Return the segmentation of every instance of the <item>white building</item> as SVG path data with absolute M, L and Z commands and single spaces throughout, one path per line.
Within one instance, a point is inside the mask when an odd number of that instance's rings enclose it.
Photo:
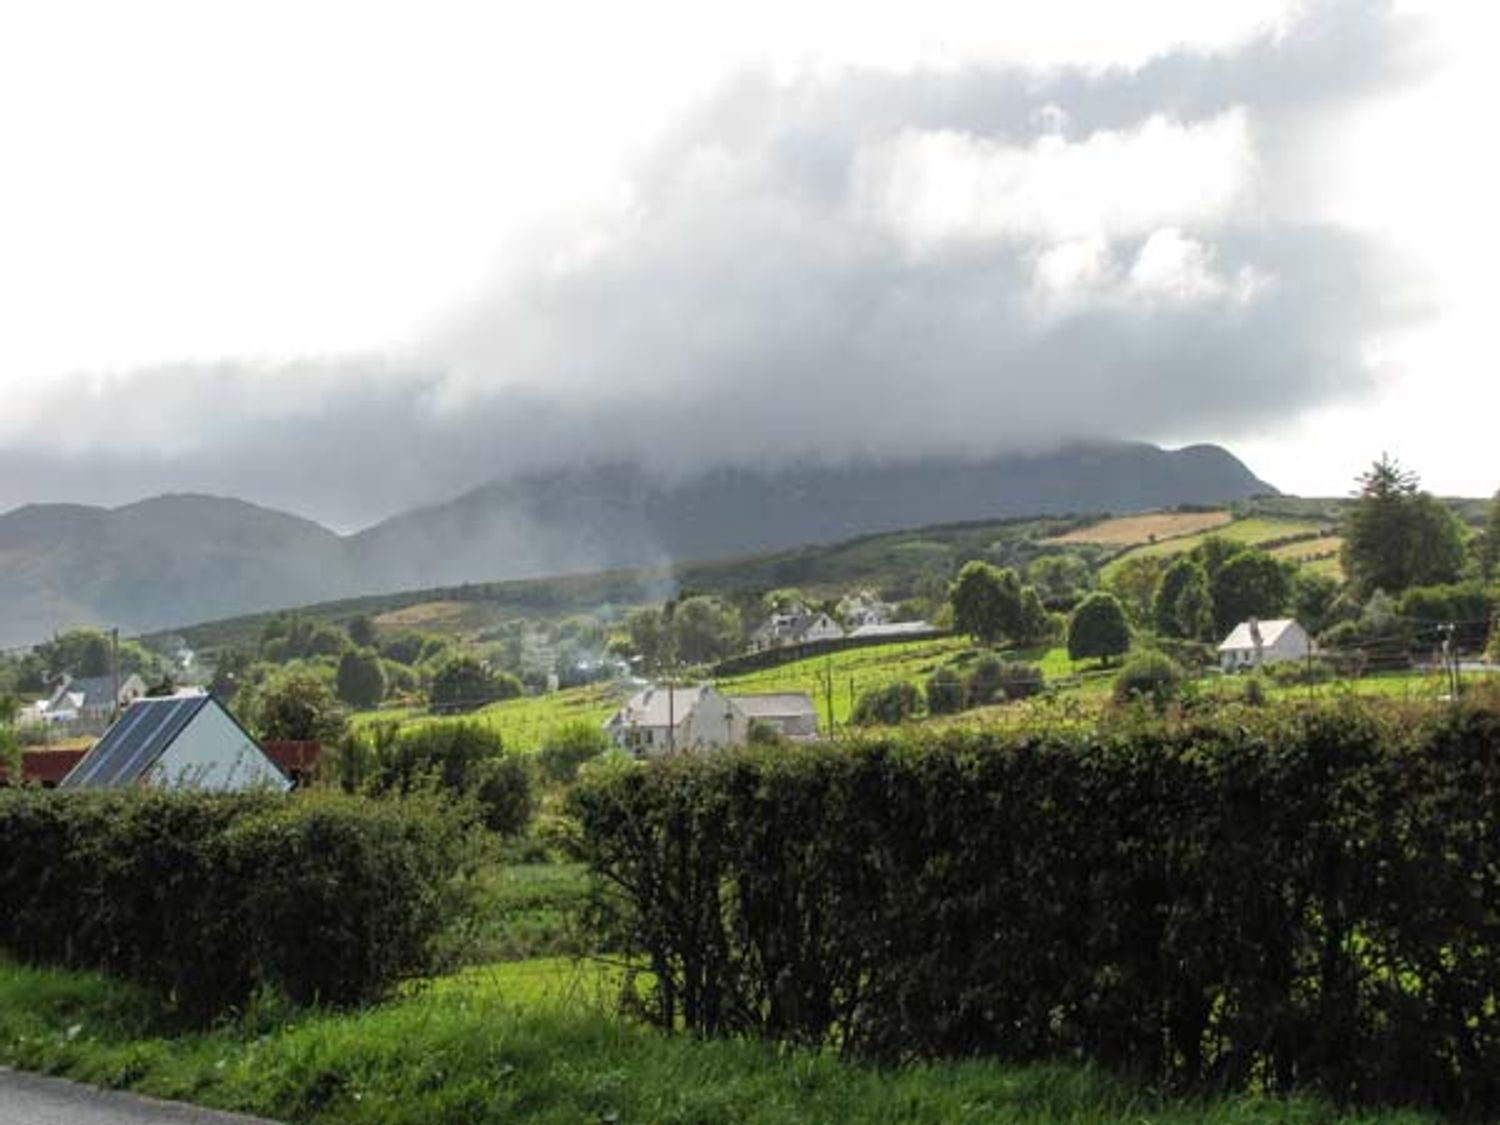
M 665 688 L 651 687 L 633 696 L 603 727 L 617 745 L 639 757 L 652 757 L 745 744 L 748 736 L 749 719 L 734 702 L 711 685 Z
M 921 637 L 934 633 L 936 627 L 924 620 L 863 625 L 855 629 L 848 635 L 852 638 L 861 639 L 877 638 L 896 640 Z
M 54 722 L 106 724 L 113 718 L 117 704 L 122 709 L 146 694 L 147 686 L 138 674 L 131 673 L 120 680 L 117 694 L 112 676 L 75 678 L 65 675 L 45 704 L 48 721 Z
M 215 698 L 206 694 L 182 694 L 158 698 L 144 698 L 134 701 L 60 784 L 61 788 L 127 788 L 137 786 L 155 786 L 225 791 L 264 788 L 285 792 L 293 784 L 253 738 Z
M 1222 670 L 1226 672 L 1253 668 L 1284 661 L 1305 659 L 1316 651 L 1314 643 L 1300 624 L 1292 619 L 1259 620 L 1252 618 L 1239 624 L 1218 647 Z
M 819 736 L 818 714 L 816 706 L 810 696 L 804 693 L 780 693 L 761 695 L 737 695 L 728 697 L 751 723 L 760 722 L 770 727 L 786 738 L 797 740 L 814 740 Z
M 751 651 L 757 651 L 840 638 L 844 636 L 844 629 L 826 613 L 813 613 L 800 607 L 790 612 L 773 614 L 751 635 Z

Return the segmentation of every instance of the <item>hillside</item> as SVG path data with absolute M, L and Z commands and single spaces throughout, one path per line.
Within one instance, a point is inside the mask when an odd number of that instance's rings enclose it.
M 1272 490 L 1229 453 L 1208 445 L 1167 452 L 1145 444 L 1085 445 L 1036 456 L 786 469 L 777 471 L 723 470 L 675 482 L 660 482 L 631 467 L 592 467 L 486 485 L 445 505 L 405 513 L 344 538 L 311 521 L 233 499 L 191 495 L 165 496 L 115 509 L 68 505 L 31 505 L 0 515 L 0 645 L 28 644 L 60 628 L 80 624 L 117 625 L 128 632 L 152 631 L 265 610 L 401 590 L 535 577 L 665 568 L 690 560 L 779 551 L 903 528 L 1049 513 L 1124 511 L 1229 501 Z M 797 553 L 762 566 L 766 585 L 801 581 Z M 608 579 L 594 603 L 612 599 Z

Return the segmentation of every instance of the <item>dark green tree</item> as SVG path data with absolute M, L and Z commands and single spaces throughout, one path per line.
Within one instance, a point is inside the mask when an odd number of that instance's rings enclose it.
M 1116 596 L 1132 621 L 1143 627 L 1150 627 L 1155 593 L 1168 562 L 1166 556 L 1156 555 L 1131 554 L 1112 566 L 1104 585 Z
M 1497 568 L 1500 568 L 1500 490 L 1497 490 L 1492 500 L 1488 519 L 1480 540 L 1478 554 L 1478 562 L 1482 578 L 1486 583 L 1496 577 Z
M 997 568 L 988 563 L 976 560 L 964 565 L 953 585 L 950 594 L 955 629 L 970 636 L 978 644 L 993 645 L 1003 636 L 1017 636 L 1021 626 L 1022 598 L 1020 582 L 1014 570 Z
M 260 735 L 267 740 L 310 741 L 332 742 L 343 734 L 347 726 L 347 715 L 326 682 L 309 671 L 297 667 L 277 671 L 256 689 L 250 718 Z
M 1202 565 L 1189 555 L 1178 555 L 1162 574 L 1156 589 L 1152 609 L 1152 623 L 1157 633 L 1167 636 L 1180 637 L 1195 635 L 1186 631 L 1179 617 L 1179 601 L 1185 587 L 1195 582 L 1202 584 L 1207 590 L 1207 575 Z
M 937 715 L 957 713 L 963 709 L 965 701 L 965 685 L 956 670 L 948 666 L 944 666 L 937 669 L 928 679 L 925 692 L 929 714 Z
M 921 693 L 915 685 L 905 681 L 899 681 L 862 693 L 857 700 L 851 716 L 853 723 L 860 725 L 884 724 L 893 725 L 918 713 L 921 705 Z
M 522 684 L 512 675 L 494 673 L 473 656 L 461 654 L 447 658 L 434 672 L 430 693 L 433 708 L 448 711 L 471 710 L 495 701 L 519 696 L 522 692 Z
M 707 596 L 687 597 L 676 605 L 672 618 L 672 628 L 677 656 L 683 661 L 692 664 L 708 663 L 729 656 L 739 648 L 742 632 L 740 615 L 735 609 Z
M 1344 519 L 1342 561 L 1345 572 L 1361 598 L 1380 588 L 1393 596 L 1413 585 L 1437 585 L 1457 581 L 1464 563 L 1465 552 L 1462 529 L 1456 518 L 1445 506 L 1419 488 L 1419 478 L 1384 455 L 1357 479 L 1360 485 L 1355 502 Z
M 1333 621 L 1336 600 L 1339 594 L 1339 583 L 1331 576 L 1303 569 L 1295 574 L 1292 581 L 1291 608 L 1294 617 L 1312 635 L 1319 633 Z
M 378 631 L 373 621 L 368 615 L 360 614 L 350 619 L 346 627 L 350 641 L 357 647 L 366 648 L 375 647 L 378 640 Z
M 1197 571 L 1179 591 L 1174 606 L 1174 618 L 1179 630 L 1179 636 L 1194 640 L 1207 640 L 1213 638 L 1215 629 L 1214 606 L 1209 579 L 1199 566 Z
M 373 648 L 352 648 L 345 651 L 339 662 L 335 682 L 336 690 L 340 699 L 356 709 L 368 709 L 377 706 L 384 698 L 387 688 L 387 678 L 378 653 Z
M 1027 566 L 1026 573 L 1027 580 L 1036 587 L 1045 602 L 1052 604 L 1068 603 L 1087 591 L 1092 584 L 1093 576 L 1088 564 L 1076 555 L 1063 554 L 1043 556 L 1034 560 Z
M 1072 660 L 1099 659 L 1106 662 L 1128 651 L 1131 643 L 1130 628 L 1123 608 L 1118 598 L 1106 592 L 1099 592 L 1089 596 L 1076 608 L 1069 621 L 1067 641 L 1069 655 Z
M 1219 568 L 1212 578 L 1211 589 L 1216 632 L 1223 637 L 1239 623 L 1249 618 L 1277 618 L 1284 612 L 1291 596 L 1291 567 L 1257 548 L 1247 547 L 1239 551 Z
M 646 607 L 632 612 L 626 619 L 626 629 L 632 650 L 639 660 L 642 671 L 657 672 L 670 666 L 674 660 L 672 631 L 668 620 L 662 610 L 656 607 Z
M 1034 586 L 1027 586 L 1022 589 L 1019 620 L 1014 639 L 1021 645 L 1035 645 L 1049 640 L 1054 634 L 1054 620 L 1047 610 L 1040 594 Z

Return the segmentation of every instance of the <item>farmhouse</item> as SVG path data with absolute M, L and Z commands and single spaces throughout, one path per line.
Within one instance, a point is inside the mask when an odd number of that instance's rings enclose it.
M 826 613 L 814 613 L 799 607 L 791 612 L 774 614 L 751 635 L 751 650 L 758 651 L 844 637 L 843 628 Z
M 634 696 L 603 725 L 615 744 L 639 757 L 650 757 L 743 744 L 748 738 L 749 719 L 736 703 L 713 686 L 705 684 L 690 687 L 648 688 Z
M 1306 659 L 1316 648 L 1302 625 L 1291 619 L 1259 620 L 1252 618 L 1239 624 L 1218 647 L 1222 670 L 1228 672 L 1291 660 Z
M 146 785 L 226 791 L 261 788 L 284 791 L 292 784 L 256 741 L 213 696 L 204 694 L 136 699 L 61 783 L 63 789 L 117 789 Z
M 113 678 L 108 676 L 77 678 L 65 675 L 46 702 L 45 711 L 48 721 L 104 725 L 114 717 L 116 705 L 122 708 L 146 694 L 147 687 L 139 675 L 132 673 L 121 680 L 116 694 Z
M 819 734 L 817 709 L 811 697 L 804 693 L 782 693 L 763 695 L 737 695 L 728 697 L 751 723 L 758 722 L 769 726 L 785 737 L 800 740 L 815 739 Z

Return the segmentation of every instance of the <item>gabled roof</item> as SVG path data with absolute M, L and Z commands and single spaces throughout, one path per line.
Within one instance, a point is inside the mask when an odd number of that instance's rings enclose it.
M 137 784 L 197 716 L 207 708 L 218 708 L 239 728 L 239 722 L 209 694 L 198 694 L 139 699 L 132 703 L 85 757 L 61 782 L 60 788 L 125 788 Z M 259 744 L 246 732 L 246 738 L 259 749 Z
M 853 638 L 910 636 L 935 632 L 935 627 L 927 621 L 910 621 L 902 622 L 861 625 L 848 634 Z
M 114 682 L 111 676 L 83 677 L 70 679 L 63 690 L 66 696 L 79 696 L 77 707 L 112 707 L 114 703 Z
M 728 697 L 750 719 L 778 717 L 809 716 L 816 717 L 816 707 L 811 697 L 804 693 L 781 693 L 760 695 L 732 695 Z
M 673 725 L 681 725 L 697 705 L 706 691 L 710 690 L 707 684 L 689 687 L 675 687 L 669 690 L 662 688 L 649 688 L 631 698 L 612 718 L 607 725 L 614 726 L 666 727 L 669 723 L 669 711 Z
M 1232 650 L 1250 650 L 1256 648 L 1256 642 L 1252 632 L 1252 626 L 1258 629 L 1261 647 L 1273 647 L 1288 628 L 1298 624 L 1294 619 L 1269 619 L 1256 622 L 1246 621 L 1239 623 L 1226 639 L 1218 647 L 1219 651 Z

